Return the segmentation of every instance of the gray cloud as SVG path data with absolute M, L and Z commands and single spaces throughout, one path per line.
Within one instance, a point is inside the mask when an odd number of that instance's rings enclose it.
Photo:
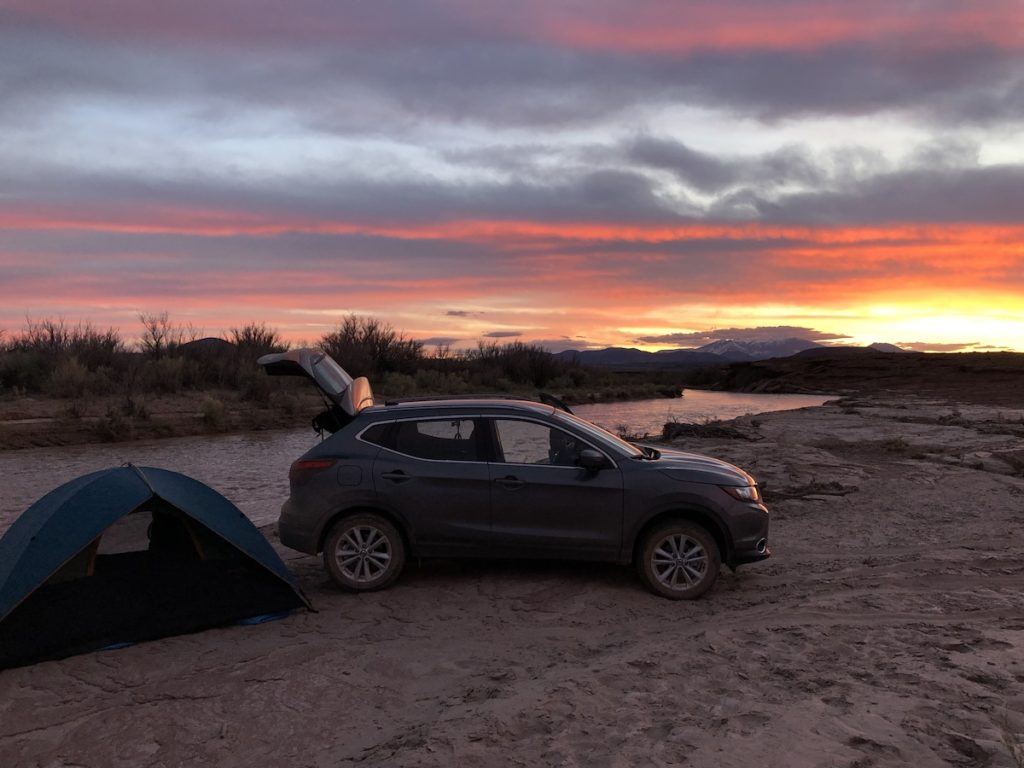
M 821 183 L 826 175 L 805 153 L 796 148 L 790 148 L 751 158 L 735 157 L 720 157 L 698 151 L 674 140 L 647 136 L 638 138 L 626 147 L 626 155 L 629 160 L 647 166 L 670 171 L 689 186 L 707 192 L 714 192 L 742 183 L 748 183 L 760 186 L 775 186 L 790 182 Z
M 462 340 L 456 337 L 442 336 L 434 336 L 420 339 L 419 340 L 424 346 L 445 346 L 452 345 Z
M 1024 199 L 1024 165 L 976 165 L 976 144 L 924 145 L 900 168 L 855 159 L 852 170 L 844 158 L 826 158 L 823 167 L 815 167 L 811 158 L 794 149 L 750 158 L 714 157 L 665 140 L 646 144 L 644 151 L 663 150 L 659 163 L 700 154 L 697 172 L 688 166 L 678 172 L 706 188 L 719 187 L 719 195 L 704 208 L 666 193 L 656 178 L 638 170 L 569 166 L 551 178 L 446 182 L 416 178 L 379 180 L 354 177 L 297 180 L 285 177 L 249 181 L 200 175 L 179 179 L 143 179 L 123 173 L 86 173 L 57 166 L 16 169 L 0 180 L 0 194 L 9 210 L 43 211 L 62 218 L 88 211 L 98 219 L 135 224 L 156 222 L 180 205 L 191 221 L 195 210 L 215 212 L 227 218 L 265 216 L 279 224 L 340 221 L 371 225 L 424 224 L 460 219 L 623 222 L 680 225 L 688 222 L 750 220 L 805 224 L 849 224 L 898 221 L 1020 223 L 1020 200 Z M 689 238 L 678 243 L 662 242 L 655 249 L 692 253 L 765 248 L 769 241 L 730 239 L 728 243 Z M 650 243 L 594 243 L 596 250 L 651 249 Z M 778 180 L 802 179 L 805 191 L 776 190 Z M 584 239 L 565 248 L 588 248 Z M 777 247 L 797 243 L 773 242 Z
M 761 326 L 748 328 L 727 328 L 704 331 L 643 336 L 637 338 L 636 342 L 655 344 L 671 344 L 683 347 L 696 347 L 720 340 L 755 341 L 765 341 L 789 338 L 797 338 L 820 342 L 850 338 L 844 334 L 828 333 L 809 328 L 796 326 Z
M 511 18 L 504 24 L 442 4 L 404 5 L 398 14 L 390 4 L 328 4 L 316 0 L 285 14 L 211 3 L 164 11 L 109 7 L 87 19 L 6 13 L 0 36 L 0 69 L 8 114 L 26 120 L 25 104 L 43 107 L 69 97 L 121 97 L 141 103 L 190 101 L 194 117 L 206 114 L 212 122 L 256 104 L 289 110 L 302 122 L 322 130 L 347 132 L 412 129 L 422 119 L 507 126 L 569 125 L 632 112 L 638 105 L 675 104 L 715 107 L 769 121 L 803 115 L 865 115 L 894 109 L 948 125 L 1019 120 L 1024 110 L 1024 60 L 1017 49 L 973 42 L 942 45 L 900 45 L 894 40 L 849 41 L 810 50 L 721 50 L 639 51 L 585 50 L 534 39 L 529 18 Z
M 765 220 L 819 224 L 909 221 L 918 222 L 970 222 L 1021 223 L 1021 202 L 1024 198 L 1024 165 L 999 165 L 962 168 L 909 168 L 881 174 L 850 184 L 846 189 L 793 193 L 771 199 L 754 190 L 720 200 L 711 210 L 721 214 L 756 212 L 756 217 Z
M 506 338 L 515 338 L 520 337 L 524 334 L 520 331 L 493 331 L 482 334 L 485 338 L 499 339 Z
M 167 212 L 169 206 L 226 213 L 266 214 L 285 224 L 291 218 L 389 224 L 434 223 L 445 220 L 469 218 L 592 221 L 625 220 L 640 222 L 679 221 L 682 214 L 699 214 L 698 208 L 681 210 L 678 203 L 667 201 L 656 193 L 655 181 L 640 172 L 599 168 L 568 170 L 556 180 L 520 180 L 447 183 L 434 179 L 413 178 L 383 180 L 354 177 L 298 180 L 286 177 L 248 182 L 199 174 L 180 179 L 146 179 L 124 173 L 85 173 L 69 168 L 50 166 L 11 173 L 0 179 L 0 199 L 23 203 L 33 209 L 46 205 L 66 207 L 70 211 L 86 210 L 136 223 Z

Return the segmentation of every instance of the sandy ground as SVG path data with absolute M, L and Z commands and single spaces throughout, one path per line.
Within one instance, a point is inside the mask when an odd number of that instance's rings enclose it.
M 629 569 L 595 565 L 437 562 L 411 566 L 394 589 L 355 597 L 330 589 L 314 557 L 288 556 L 319 610 L 258 627 L 232 627 L 0 673 L 0 766 L 282 765 L 295 766 L 691 765 L 700 766 L 1018 766 L 1024 758 L 1024 412 L 980 407 L 863 402 L 736 421 L 746 439 L 689 439 L 684 447 L 734 460 L 765 481 L 773 517 L 773 560 L 725 574 L 705 600 L 676 604 L 645 593 Z

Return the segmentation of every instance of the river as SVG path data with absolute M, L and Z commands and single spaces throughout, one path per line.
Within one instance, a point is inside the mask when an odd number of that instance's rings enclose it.
M 228 497 L 259 526 L 276 520 L 280 504 L 288 495 L 287 473 L 290 463 L 315 444 L 317 437 L 309 428 L 215 436 L 198 436 L 114 444 L 103 444 L 0 452 L 0 477 L 4 483 L 0 503 L 0 531 L 34 501 L 58 485 L 86 473 L 128 462 L 143 466 L 157 466 L 181 472 L 206 482 Z M 819 406 L 829 399 L 823 396 L 751 394 L 686 390 L 684 397 L 580 405 L 572 408 L 577 414 L 614 432 L 659 435 L 665 421 L 700 422 L 713 419 L 729 419 L 746 414 Z

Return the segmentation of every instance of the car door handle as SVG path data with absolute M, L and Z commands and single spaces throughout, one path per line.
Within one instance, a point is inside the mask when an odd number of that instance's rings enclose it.
M 412 477 L 401 470 L 394 470 L 394 471 L 382 473 L 381 477 L 384 479 L 397 484 L 405 482 L 412 479 Z
M 513 476 L 508 476 L 496 479 L 495 482 L 508 490 L 515 490 L 525 485 L 525 482 Z

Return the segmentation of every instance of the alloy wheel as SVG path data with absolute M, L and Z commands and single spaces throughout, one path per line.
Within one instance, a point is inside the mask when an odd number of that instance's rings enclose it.
M 378 580 L 385 574 L 391 562 L 392 554 L 391 543 L 388 538 L 380 529 L 368 524 L 357 524 L 348 529 L 340 536 L 335 552 L 336 561 L 342 574 L 354 582 L 364 584 Z
M 652 569 L 659 582 L 667 588 L 680 591 L 689 589 L 697 585 L 706 577 L 708 569 L 708 555 L 701 543 L 683 533 L 672 533 L 663 538 L 654 549 L 652 555 Z

